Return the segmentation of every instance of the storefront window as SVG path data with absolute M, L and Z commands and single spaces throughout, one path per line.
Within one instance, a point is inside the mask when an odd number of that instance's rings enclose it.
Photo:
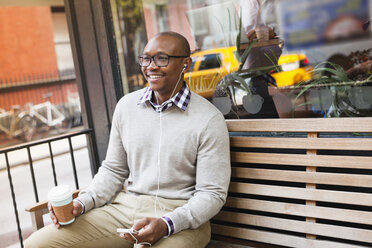
M 371 27 L 370 23 L 372 7 L 369 0 L 305 0 L 301 1 L 291 0 L 276 1 L 272 0 L 162 0 L 158 1 L 152 0 L 135 1 L 131 0 L 117 0 L 118 16 L 129 92 L 147 85 L 140 72 L 140 67 L 134 62 L 143 49 L 147 41 L 158 32 L 167 31 L 179 32 L 187 38 L 191 46 L 193 63 L 184 78 L 191 89 L 209 100 L 224 113 L 226 118 L 278 118 L 311 117 L 372 116 L 372 101 L 371 70 L 372 66 Z M 245 49 L 249 50 L 248 56 L 243 62 Z
M 60 1 L 49 2 L 56 5 L 39 4 L 35 1 L 20 3 L 23 1 L 4 1 L 0 7 L 0 48 L 0 147 L 5 147 L 52 136 L 82 128 L 82 121 L 80 101 L 67 24 L 65 11 Z

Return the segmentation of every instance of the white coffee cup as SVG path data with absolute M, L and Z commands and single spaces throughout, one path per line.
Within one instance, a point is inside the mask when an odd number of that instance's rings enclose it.
M 67 185 L 59 185 L 49 190 L 48 195 L 48 199 L 51 204 L 53 208 L 54 213 L 56 216 L 60 225 L 67 225 L 73 222 L 74 222 L 75 218 L 73 214 L 72 215 L 73 204 L 72 200 L 73 200 L 72 196 L 73 192 L 71 188 Z

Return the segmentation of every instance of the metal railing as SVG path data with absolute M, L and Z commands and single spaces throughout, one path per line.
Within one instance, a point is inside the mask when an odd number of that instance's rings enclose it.
M 91 129 L 81 130 L 83 131 L 70 132 L 70 133 L 57 136 L 36 141 L 10 147 L 0 149 L 0 155 L 4 153 L 6 166 L 10 188 L 14 213 L 16 220 L 17 227 L 19 240 L 21 247 L 23 248 L 23 240 L 22 233 L 17 205 L 15 192 L 13 182 L 11 171 L 11 165 L 9 161 L 9 153 L 17 150 L 26 149 L 28 157 L 28 165 L 30 169 L 31 176 L 34 194 L 36 204 L 39 201 L 39 196 L 36 181 L 34 170 L 34 161 L 31 154 L 31 147 L 32 147 L 44 144 L 48 144 L 51 166 L 53 174 L 54 182 L 55 187 L 58 184 L 54 158 L 56 158 L 52 150 L 52 142 L 59 140 L 67 139 L 69 146 L 69 151 L 72 165 L 74 181 L 77 190 L 79 187 L 79 183 L 77 174 L 76 165 L 73 146 L 72 145 L 72 137 L 84 134 L 91 135 L 92 131 Z
M 0 78 L 0 89 L 4 89 L 17 87 L 21 87 L 48 83 L 64 81 L 69 80 L 76 79 L 76 76 L 75 71 L 72 67 L 72 69 L 67 69 L 67 70 L 51 72 L 43 73 L 42 72 L 38 73 L 29 74 L 10 77 L 6 77 Z

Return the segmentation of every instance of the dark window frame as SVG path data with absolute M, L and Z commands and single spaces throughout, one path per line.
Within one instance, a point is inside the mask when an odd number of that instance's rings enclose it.
M 113 113 L 117 102 L 124 94 L 117 53 L 115 33 L 112 19 L 111 4 L 110 0 L 93 1 L 87 0 L 65 0 L 65 7 L 68 26 L 69 31 L 79 93 L 81 101 L 83 122 L 85 128 L 93 129 L 93 132 L 88 143 L 90 153 L 92 169 L 92 174 L 96 173 L 99 167 L 106 156 Z

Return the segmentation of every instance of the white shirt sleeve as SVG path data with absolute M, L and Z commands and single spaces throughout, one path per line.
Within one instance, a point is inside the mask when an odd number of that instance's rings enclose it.
M 242 16 L 242 24 L 245 31 L 247 33 L 252 30 L 256 28 L 257 24 L 261 21 L 259 21 L 260 18 L 259 13 L 260 5 L 259 0 L 240 0 L 240 4 Z

